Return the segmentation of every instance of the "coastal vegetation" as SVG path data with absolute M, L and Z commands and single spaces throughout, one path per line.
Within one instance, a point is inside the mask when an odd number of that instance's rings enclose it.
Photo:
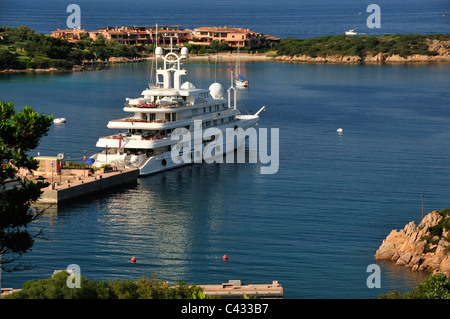
M 84 62 L 97 61 L 107 61 L 111 58 L 121 58 L 132 59 L 152 55 L 155 45 L 125 45 L 113 40 L 107 39 L 100 35 L 94 40 L 86 34 L 82 35 L 80 40 L 72 42 L 37 33 L 25 26 L 20 26 L 16 28 L 6 27 L 0 27 L 0 70 L 12 70 L 45 69 L 54 68 L 62 70 L 71 70 Z M 404 58 L 416 55 L 432 58 L 440 55 L 436 47 L 430 45 L 432 41 L 439 41 L 441 50 L 449 51 L 450 34 L 419 35 L 415 34 L 400 34 L 396 35 L 374 36 L 361 35 L 357 36 L 336 35 L 305 39 L 299 39 L 289 38 L 283 39 L 272 48 L 260 48 L 257 52 L 262 53 L 273 49 L 276 53 L 274 57 L 308 57 L 307 62 L 322 62 L 321 58 L 337 56 L 358 57 L 354 62 L 369 61 L 372 56 L 384 55 L 382 59 L 375 59 L 375 63 L 385 61 L 386 57 L 398 56 Z M 202 55 L 229 52 L 235 50 L 224 43 L 217 41 L 213 41 L 208 45 L 184 44 L 192 53 Z M 239 50 L 243 53 L 249 53 L 251 48 L 245 47 Z M 339 59 L 335 62 L 344 62 Z
M 427 276 L 423 282 L 418 284 L 412 291 L 405 293 L 398 291 L 391 291 L 385 294 L 379 296 L 378 299 L 450 299 L 450 280 L 445 274 L 439 273 L 441 274 L 436 274 Z
M 237 49 L 235 48 L 230 48 L 226 42 L 220 42 L 216 40 L 212 40 L 209 45 L 202 45 L 190 44 L 188 43 L 184 46 L 188 48 L 190 52 L 201 55 L 206 54 L 212 54 L 226 52 L 234 51 Z M 249 47 L 241 47 L 239 51 L 243 53 L 247 53 L 252 49 Z M 258 50 L 259 52 L 264 51 L 262 50 Z
M 130 280 L 111 280 L 107 281 L 89 280 L 84 277 L 80 276 L 79 288 L 69 288 L 67 282 L 73 280 L 70 274 L 65 271 L 60 271 L 49 278 L 29 281 L 23 284 L 22 289 L 9 295 L 4 296 L 2 299 L 211 299 L 204 294 L 201 288 L 195 285 L 190 285 L 180 281 L 176 285 L 172 285 L 153 274 L 151 278 L 143 277 L 136 281 Z
M 380 53 L 390 55 L 397 55 L 404 57 L 416 54 L 432 56 L 439 54 L 435 51 L 429 49 L 428 40 L 450 41 L 450 34 L 443 35 L 441 34 L 425 35 L 411 34 L 399 34 L 397 35 L 373 36 L 360 35 L 362 36 L 348 36 L 344 35 L 332 36 L 326 36 L 308 39 L 299 39 L 287 38 L 282 40 L 275 47 L 278 56 L 295 56 L 304 55 L 312 57 L 322 57 L 335 55 L 364 57 L 367 55 L 375 56 Z
M 130 280 L 89 280 L 81 275 L 79 278 L 79 288 L 69 288 L 68 282 L 73 284 L 75 278 L 66 271 L 59 271 L 50 278 L 33 280 L 24 283 L 21 289 L 9 295 L 5 295 L 2 299 L 215 299 L 219 297 L 211 297 L 203 292 L 201 287 L 180 281 L 173 285 L 159 278 L 154 274 L 150 277 L 143 277 L 136 281 Z M 423 282 L 418 284 L 412 291 L 404 293 L 400 291 L 390 291 L 385 294 L 379 295 L 376 299 L 450 299 L 450 279 L 443 274 L 437 274 L 433 275 L 429 275 Z M 250 299 L 247 295 L 243 299 Z
M 52 122 L 52 116 L 40 115 L 30 107 L 26 106 L 19 112 L 14 111 L 14 104 L 10 102 L 0 102 L 0 159 L 1 163 L 0 180 L 1 193 L 0 198 L 0 271 L 12 271 L 22 269 L 27 269 L 27 265 L 18 265 L 12 264 L 32 248 L 34 241 L 40 234 L 32 234 L 28 229 L 29 224 L 38 219 L 43 212 L 30 208 L 31 202 L 36 201 L 41 195 L 40 187 L 32 181 L 26 179 L 22 180 L 17 179 L 16 174 L 19 168 L 24 168 L 29 170 L 37 169 L 39 162 L 26 154 L 37 147 L 41 138 L 47 134 Z
M 429 233 L 425 236 L 420 239 L 425 242 L 425 252 L 430 252 L 435 253 L 439 243 L 441 240 L 448 244 L 444 246 L 444 250 L 446 253 L 450 253 L 450 208 L 445 208 L 438 212 L 442 217 L 436 225 L 429 227 Z
M 137 57 L 139 52 L 145 49 L 134 46 L 126 46 L 115 41 L 106 39 L 101 35 L 94 41 L 87 36 L 74 43 L 52 37 L 48 35 L 35 33 L 34 31 L 24 26 L 20 26 L 16 28 L 6 27 L 0 27 L 0 70 L 5 69 L 15 69 L 19 70 L 30 69 L 40 69 L 55 68 L 71 70 L 74 65 L 78 65 L 85 61 L 96 60 L 98 59 L 103 60 L 113 57 L 125 57 L 130 58 Z
M 37 33 L 25 26 L 20 26 L 16 28 L 8 27 L 0 27 L 0 70 L 9 70 L 44 69 L 54 68 L 65 70 L 72 70 L 74 66 L 80 65 L 84 62 L 95 61 L 106 61 L 113 57 L 130 59 L 148 56 L 153 53 L 155 45 L 125 45 L 100 35 L 94 40 L 86 34 L 82 35 L 80 40 L 73 42 L 52 37 L 48 35 Z M 229 51 L 227 44 L 216 41 L 211 41 L 210 46 L 187 44 L 186 45 L 192 52 L 200 55 L 205 54 Z M 250 48 L 242 48 L 242 52 L 247 52 Z

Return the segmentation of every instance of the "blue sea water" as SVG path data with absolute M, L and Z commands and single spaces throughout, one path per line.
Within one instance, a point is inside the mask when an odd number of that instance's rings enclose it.
M 81 15 L 81 27 L 87 30 L 94 30 L 100 27 L 137 25 L 141 26 L 168 25 L 176 25 L 191 29 L 203 26 L 224 26 L 249 28 L 254 31 L 279 37 L 307 38 L 320 36 L 342 34 L 347 30 L 356 28 L 359 33 L 371 34 L 415 33 L 423 34 L 436 33 L 448 33 L 450 29 L 449 19 L 450 5 L 447 0 L 402 0 L 396 1 L 380 0 L 375 2 L 371 0 L 347 0 L 343 1 L 321 0 L 316 1 L 296 0 L 257 0 L 239 1 L 235 0 L 217 1 L 193 0 L 189 1 L 175 0 L 156 1 L 152 0 L 143 1 L 135 0 L 122 1 L 100 0 L 93 1 L 87 0 L 36 0 L 32 1 L 20 0 L 2 0 L 0 4 L 0 25 L 16 26 L 26 25 L 38 32 L 48 33 L 59 28 L 64 30 L 67 26 L 66 21 L 69 15 L 66 11 L 68 5 L 74 3 L 80 5 Z M 367 12 L 367 7 L 374 3 L 380 6 L 381 14 L 381 29 L 367 27 L 366 20 L 373 11 Z M 443 9 L 448 14 L 442 19 Z
M 390 290 L 409 291 L 427 275 L 385 262 L 376 262 L 373 257 L 377 248 L 392 229 L 399 229 L 411 221 L 420 222 L 422 193 L 426 211 L 448 207 L 450 150 L 450 66 L 445 64 L 401 65 L 318 65 L 265 62 L 250 62 L 243 65 L 252 85 L 247 89 L 239 90 L 240 109 L 255 111 L 264 104 L 267 110 L 261 114 L 260 128 L 280 128 L 280 167 L 275 175 L 262 175 L 259 170 L 263 164 L 197 164 L 139 179 L 138 183 L 50 208 L 32 227 L 43 231 L 50 240 L 37 240 L 32 251 L 22 258 L 35 266 L 32 270 L 2 274 L 2 287 L 19 287 L 27 280 L 49 277 L 55 269 L 64 269 L 70 264 L 79 264 L 82 276 L 92 279 L 135 279 L 155 273 L 162 278 L 200 284 L 222 283 L 235 278 L 247 283 L 269 283 L 276 279 L 284 286 L 285 298 L 371 298 Z M 148 84 L 151 66 L 148 62 L 113 66 L 108 71 L 55 74 L 0 74 L 0 100 L 13 101 L 18 109 L 28 104 L 40 112 L 69 119 L 65 125 L 54 125 L 33 154 L 52 155 L 64 152 L 69 160 L 81 161 L 84 152 L 93 154 L 97 137 L 111 133 L 105 126 L 109 119 L 122 117 L 124 97 L 137 97 Z M 274 7 L 270 14 L 250 5 L 245 8 L 260 12 L 253 22 L 245 20 L 250 28 L 279 36 L 307 37 L 341 31 L 327 26 L 327 19 L 321 18 L 322 23 L 296 21 L 281 28 L 279 18 L 283 11 L 269 2 L 261 2 L 262 7 Z M 57 5 L 47 7 L 47 14 L 36 12 L 38 1 L 21 8 L 30 10 L 23 14 L 13 2 L 2 1 L 1 24 L 13 25 L 11 16 L 20 17 L 13 24 L 26 24 L 40 32 L 48 32 L 55 27 Z M 159 7 L 158 24 L 178 24 L 188 27 L 187 21 L 200 21 L 199 25 L 214 24 L 234 16 L 233 2 L 207 6 L 195 0 L 189 10 L 217 10 L 216 20 L 209 14 L 197 14 L 189 19 L 176 10 L 170 15 Z M 206 88 L 216 80 L 227 87 L 232 64 L 191 61 L 185 64 L 189 79 L 195 86 Z M 144 24 L 144 13 L 138 13 L 132 4 L 120 13 L 114 1 L 109 11 L 90 13 L 99 25 L 119 19 L 116 24 Z M 431 1 L 416 29 L 398 27 L 401 33 L 441 32 L 440 21 L 434 26 L 426 13 L 441 7 L 439 1 Z M 377 263 L 381 268 L 381 288 L 368 288 L 366 282 L 369 274 L 366 267 Z M 301 7 L 305 16 L 318 15 L 329 2 L 318 3 L 317 7 L 310 4 Z M 344 30 L 354 26 L 345 26 L 341 6 L 334 5 L 336 18 Z M 411 17 L 419 16 L 418 6 L 408 6 Z M 239 25 L 242 18 L 218 24 Z M 286 2 L 286 6 L 301 8 L 294 2 Z M 298 14 L 283 8 L 286 16 Z M 127 12 L 135 12 L 136 16 L 125 18 Z M 335 132 L 338 127 L 343 127 L 343 134 Z M 229 258 L 226 263 L 221 259 L 225 253 Z M 129 263 L 134 255 L 138 263 Z M 45 22 L 37 16 L 50 17 Z M 261 21 L 264 16 L 273 19 Z
M 225 282 L 229 279 L 239 279 L 249 283 L 263 283 L 278 280 L 283 284 L 286 298 L 371 298 L 389 290 L 410 290 L 425 275 L 400 267 L 375 261 L 373 255 L 390 230 L 401 228 L 410 221 L 420 222 L 422 193 L 426 211 L 447 207 L 449 190 L 450 126 L 448 65 L 313 65 L 264 62 L 244 64 L 251 83 L 250 89 L 238 91 L 242 110 L 255 110 L 264 104 L 268 108 L 261 115 L 260 128 L 280 128 L 280 168 L 275 175 L 261 175 L 260 164 L 198 164 L 139 179 L 136 185 L 89 197 L 51 209 L 34 227 L 42 227 L 51 240 L 37 241 L 33 250 L 23 258 L 35 265 L 34 270 L 3 275 L 3 285 L 18 287 L 23 281 L 50 276 L 54 269 L 62 269 L 73 263 L 80 265 L 83 275 L 89 278 L 137 278 L 155 273 L 164 278 L 203 284 Z M 43 155 L 54 155 L 63 151 L 70 160 L 81 160 L 84 148 L 91 155 L 98 137 L 109 133 L 106 124 L 109 119 L 121 117 L 123 98 L 137 96 L 148 82 L 149 63 L 114 66 L 107 71 L 70 74 L 0 75 L 0 97 L 14 101 L 17 107 L 31 105 L 41 112 L 69 118 L 65 125 L 54 125 L 37 150 Z M 198 87 L 206 87 L 216 79 L 226 85 L 232 64 L 196 63 L 186 63 L 190 79 Z M 374 262 L 382 266 L 382 289 L 367 289 L 367 267 Z M 129 262 L 133 255 L 139 260 L 135 265 Z M 230 257 L 226 263 L 221 260 L 224 253 Z M 335 132 L 338 127 L 343 127 L 343 134 Z

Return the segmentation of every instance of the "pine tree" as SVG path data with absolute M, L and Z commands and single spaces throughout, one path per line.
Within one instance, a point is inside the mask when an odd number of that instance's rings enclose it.
M 19 168 L 34 170 L 38 168 L 38 162 L 26 154 L 37 147 L 41 138 L 46 135 L 50 127 L 52 120 L 51 116 L 40 115 L 30 107 L 26 106 L 22 111 L 15 113 L 14 103 L 0 102 L 0 159 L 1 163 L 0 178 L 0 285 L 1 288 L 1 271 L 13 271 L 27 268 L 23 265 L 13 265 L 22 255 L 30 250 L 38 234 L 31 234 L 28 230 L 28 225 L 41 216 L 42 212 L 31 209 L 31 203 L 39 198 L 41 194 L 40 187 L 31 180 L 19 179 L 16 175 Z M 15 181 L 17 186 L 9 187 Z

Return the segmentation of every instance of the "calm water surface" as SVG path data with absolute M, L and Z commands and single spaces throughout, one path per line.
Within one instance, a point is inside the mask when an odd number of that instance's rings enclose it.
M 188 1 L 176 0 L 154 1 L 128 0 L 125 6 L 123 1 L 115 0 L 79 0 L 75 1 L 69 0 L 2 0 L 0 4 L 0 25 L 14 26 L 25 25 L 40 33 L 50 33 L 58 28 L 63 29 L 67 27 L 66 21 L 69 15 L 66 11 L 68 5 L 76 2 L 81 8 L 81 27 L 89 31 L 108 26 L 132 26 L 177 25 L 183 28 L 193 29 L 203 26 L 221 26 L 249 28 L 253 31 L 280 37 L 307 38 L 341 34 L 350 29 L 355 29 L 359 33 L 372 35 L 404 33 L 413 34 L 449 33 L 450 29 L 449 17 L 450 3 L 445 0 L 398 0 L 394 1 L 384 0 L 345 0 L 341 1 L 327 0 L 308 1 L 304 0 L 250 0 L 244 1 L 232 0 L 216 1 L 194 0 Z M 367 7 L 374 3 L 379 5 L 381 13 L 381 28 L 371 29 L 367 27 L 366 20 L 372 12 L 367 13 Z M 443 9 L 448 14 L 442 19 Z
M 88 197 L 50 209 L 33 227 L 42 228 L 50 240 L 37 240 L 33 250 L 23 258 L 36 266 L 31 271 L 3 274 L 3 287 L 19 287 L 26 280 L 49 277 L 55 269 L 64 269 L 70 264 L 79 264 L 83 276 L 93 279 L 135 279 L 155 273 L 169 281 L 183 280 L 189 283 L 210 284 L 239 279 L 247 283 L 269 283 L 276 279 L 284 286 L 286 298 L 371 298 L 390 290 L 408 291 L 424 278 L 424 274 L 413 272 L 388 262 L 376 262 L 372 255 L 392 229 L 402 228 L 410 221 L 420 222 L 422 193 L 426 212 L 447 207 L 450 188 L 449 168 L 450 154 L 449 65 L 314 65 L 265 62 L 244 64 L 251 86 L 238 92 L 242 110 L 256 110 L 266 104 L 266 111 L 262 113 L 259 127 L 280 129 L 280 167 L 276 175 L 260 175 L 261 164 L 198 164 L 139 179 L 136 184 Z M 14 101 L 18 109 L 28 104 L 41 112 L 69 119 L 65 125 L 54 125 L 34 154 L 54 155 L 64 151 L 69 160 L 81 161 L 84 151 L 93 154 L 98 136 L 111 133 L 105 126 L 109 119 L 122 117 L 124 97 L 138 97 L 149 81 L 150 63 L 117 65 L 107 71 L 46 75 L 0 75 L 0 95 L 2 100 Z M 227 87 L 232 63 L 186 63 L 189 79 L 195 86 L 206 88 L 216 79 Z M 367 266 L 374 263 L 381 265 L 381 289 L 366 288 Z M 230 256 L 227 262 L 221 261 L 224 254 Z M 133 255 L 137 260 L 136 265 L 129 262 Z M 335 132 L 338 127 L 343 127 L 343 134 Z

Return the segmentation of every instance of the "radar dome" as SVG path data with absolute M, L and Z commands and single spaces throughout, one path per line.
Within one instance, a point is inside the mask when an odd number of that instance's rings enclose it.
M 182 57 L 187 58 L 189 54 L 189 52 L 188 48 L 184 47 L 181 49 L 181 53 Z
M 163 54 L 163 49 L 161 47 L 157 47 L 155 50 L 155 54 L 157 57 L 161 57 Z
M 215 99 L 220 99 L 223 97 L 224 93 L 224 88 L 221 84 L 216 82 L 216 83 L 211 84 L 209 88 L 211 96 Z
M 195 87 L 191 82 L 187 81 L 183 83 L 180 88 L 183 90 L 190 90 L 195 89 Z

